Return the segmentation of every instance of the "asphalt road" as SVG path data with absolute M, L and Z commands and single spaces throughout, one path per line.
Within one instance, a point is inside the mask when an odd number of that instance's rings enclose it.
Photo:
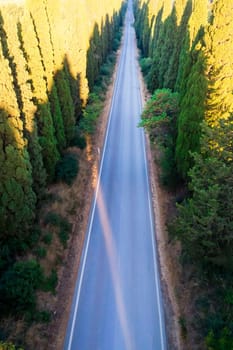
M 130 0 L 126 17 L 125 34 L 115 87 L 109 121 L 99 174 L 99 182 L 92 210 L 76 288 L 64 346 L 66 350 L 166 350 L 166 339 L 160 285 L 158 273 L 150 193 L 145 152 L 145 144 L 143 130 L 137 127 L 142 109 L 139 78 L 137 72 L 135 37 L 135 32 L 132 25 L 133 21 L 132 2 Z

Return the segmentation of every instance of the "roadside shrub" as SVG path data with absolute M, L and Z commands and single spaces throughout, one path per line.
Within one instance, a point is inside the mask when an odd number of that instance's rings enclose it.
M 67 220 L 58 214 L 54 212 L 49 212 L 46 216 L 43 223 L 48 224 L 55 226 L 59 228 L 58 235 L 60 241 L 65 248 L 66 246 L 66 244 L 70 234 L 72 226 Z
M 0 350 L 22 350 L 24 349 L 20 347 L 20 348 L 15 346 L 13 343 L 4 342 L 0 341 Z
M 146 77 L 147 77 L 150 71 L 152 64 L 152 59 L 149 57 L 145 58 L 141 58 L 139 63 L 140 63 L 141 70 L 145 78 Z
M 70 154 L 65 154 L 62 159 L 58 162 L 56 166 L 55 173 L 56 181 L 64 181 L 66 184 L 71 185 L 76 177 L 78 173 L 79 168 L 78 165 L 78 161 L 76 157 L 74 155 Z
M 38 258 L 43 258 L 45 257 L 47 253 L 45 248 L 40 246 L 39 246 L 35 248 L 35 254 L 36 254 Z
M 52 233 L 48 232 L 46 232 L 42 238 L 43 242 L 48 245 L 50 245 L 52 241 L 53 237 Z
M 38 262 L 34 260 L 30 260 L 28 261 L 23 261 L 17 262 L 4 273 L 0 281 L 0 293 L 1 307 L 5 312 L 10 313 L 22 314 L 26 311 L 34 311 L 36 304 L 36 299 L 35 292 L 41 285 L 43 281 L 43 274 L 42 269 Z
M 80 134 L 80 133 L 77 132 L 72 140 L 71 139 L 70 146 L 75 146 L 81 149 L 82 150 L 86 148 L 86 144 L 87 145 L 85 136 Z
M 233 348 L 233 336 L 230 330 L 226 327 L 225 328 L 221 330 L 219 337 L 216 336 L 213 331 L 210 331 L 208 335 L 205 340 L 206 341 L 207 349 L 210 350 L 232 350 Z
M 80 126 L 80 130 L 84 133 L 91 134 L 94 132 L 96 124 L 97 118 L 98 118 L 100 114 L 102 109 L 103 103 L 100 98 L 96 93 L 90 93 L 88 103 L 84 111 L 83 116 L 80 121 L 79 126 Z
M 178 94 L 173 92 L 169 89 L 157 89 L 154 93 L 149 101 L 148 101 L 142 114 L 139 126 L 144 127 L 149 132 L 150 136 L 159 147 L 161 151 L 160 164 L 162 172 L 161 176 L 162 184 L 173 190 L 175 189 L 180 182 L 176 166 L 175 152 L 176 136 L 176 121 L 179 110 L 178 99 Z M 148 64 L 147 59 L 143 59 L 141 64 L 145 72 Z
M 54 226 L 58 226 L 60 225 L 61 217 L 59 214 L 52 211 L 48 212 L 44 219 L 44 224 L 47 225 L 49 224 Z
M 59 236 L 60 241 L 66 249 L 67 243 L 68 238 L 69 240 L 69 236 L 71 229 L 71 225 L 67 220 L 63 219 L 62 219 L 60 223 L 60 227 Z
M 49 311 L 45 310 L 41 311 L 37 311 L 32 315 L 32 319 L 29 321 L 32 321 L 40 323 L 49 323 L 51 319 L 51 313 Z
M 53 269 L 49 277 L 44 278 L 43 287 L 42 285 L 42 290 L 46 292 L 50 292 L 55 293 L 55 290 L 57 285 L 58 279 L 56 270 Z

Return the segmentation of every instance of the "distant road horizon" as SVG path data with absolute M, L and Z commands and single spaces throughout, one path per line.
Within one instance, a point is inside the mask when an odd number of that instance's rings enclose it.
M 147 167 L 144 130 L 137 127 L 142 110 L 142 102 L 138 69 L 132 0 L 128 0 L 123 42 L 117 74 L 106 136 L 99 173 L 99 179 L 92 209 L 77 282 L 63 350 L 167 350 L 163 307 L 159 273 L 154 235 L 154 223 L 151 202 L 151 195 Z

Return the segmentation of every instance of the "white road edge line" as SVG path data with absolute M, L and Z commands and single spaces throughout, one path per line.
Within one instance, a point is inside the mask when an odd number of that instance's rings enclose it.
M 158 268 L 156 256 L 155 239 L 154 235 L 155 231 L 154 222 L 152 214 L 151 197 L 151 188 L 149 179 L 148 168 L 148 164 L 146 152 L 145 135 L 145 134 L 144 130 L 141 130 L 141 133 L 143 142 L 143 148 L 144 160 L 147 182 L 147 192 L 149 208 L 150 223 L 151 229 L 152 250 L 153 250 L 154 271 L 156 288 L 158 312 L 159 314 L 160 333 L 162 345 L 162 350 L 166 350 L 166 343 L 164 337 L 162 322 L 162 314 L 160 302 L 159 297 L 160 293 L 159 286 L 160 285 L 158 273 Z M 140 108 L 141 112 L 142 112 L 144 105 L 143 101 L 144 101 L 142 93 L 142 84 L 140 78 L 139 81 L 139 96 Z M 137 65 L 138 69 L 139 69 L 138 63 Z
M 78 288 L 76 296 L 75 306 L 73 316 L 70 334 L 67 350 L 71 350 L 72 343 L 73 339 L 75 323 L 77 315 L 78 308 L 81 290 L 84 273 L 86 263 L 90 240 L 92 227 L 94 218 L 95 208 L 96 210 L 97 197 L 99 192 L 100 182 L 105 155 L 108 138 L 109 131 L 112 117 L 112 112 L 115 101 L 115 97 L 119 83 L 119 78 L 121 70 L 122 64 L 122 60 L 124 48 L 125 33 L 124 33 L 121 53 L 116 73 L 117 75 L 113 90 L 113 94 L 109 116 L 108 124 L 106 133 L 105 138 L 101 161 L 98 178 L 94 199 L 89 226 L 87 235 L 87 239 L 84 252 L 82 265 L 78 284 Z
M 153 252 L 154 268 L 155 280 L 157 295 L 157 302 L 159 317 L 160 331 L 162 350 L 166 349 L 164 336 L 162 322 L 162 314 L 159 296 L 160 294 L 159 285 L 160 285 L 158 273 L 158 268 L 156 256 L 157 256 L 155 248 L 155 247 L 154 227 L 152 214 L 151 197 L 150 191 L 149 178 L 147 164 L 147 160 L 145 148 L 145 136 L 143 135 L 144 156 L 145 165 L 146 169 L 147 184 L 148 188 L 148 194 L 147 192 L 148 197 L 150 221 L 151 228 L 151 232 L 152 248 Z

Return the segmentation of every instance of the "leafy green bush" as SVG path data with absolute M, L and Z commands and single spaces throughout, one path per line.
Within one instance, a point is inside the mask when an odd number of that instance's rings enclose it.
M 222 329 L 219 336 L 216 336 L 213 331 L 210 331 L 207 337 L 206 336 L 206 341 L 207 349 L 210 350 L 232 350 L 233 348 L 233 335 L 231 331 L 227 328 L 223 328 L 225 329 Z
M 141 58 L 140 61 L 140 65 L 143 75 L 146 77 L 150 71 L 152 63 L 152 59 L 149 57 L 144 57 L 146 58 Z
M 48 232 L 46 232 L 42 238 L 43 242 L 48 245 L 50 245 L 52 241 L 53 237 L 52 233 Z
M 37 322 L 45 323 L 49 323 L 51 320 L 51 313 L 49 311 L 45 310 L 43 311 L 41 311 L 37 312 L 36 319 Z
M 37 261 L 33 260 L 23 261 L 17 262 L 4 273 L 0 281 L 0 295 L 2 309 L 6 312 L 21 314 L 27 311 L 34 311 L 36 304 L 36 300 L 35 291 L 42 285 L 43 281 L 43 272 L 41 267 Z
M 103 103 L 100 98 L 96 93 L 90 93 L 88 103 L 84 111 L 82 119 L 80 121 L 80 130 L 84 133 L 91 134 L 95 131 L 96 121 L 100 114 L 103 106 Z
M 50 224 L 54 226 L 58 226 L 60 225 L 61 217 L 58 213 L 51 211 L 49 212 L 48 212 L 44 219 L 44 224 L 46 225 Z
M 68 238 L 69 238 L 69 234 L 71 230 L 71 225 L 67 220 L 63 219 L 60 223 L 60 225 L 59 238 L 64 247 L 66 247 Z
M 43 258 L 45 257 L 47 253 L 45 248 L 40 246 L 39 246 L 35 248 L 35 254 L 36 254 L 38 258 Z
M 74 146 L 78 147 L 82 150 L 86 148 L 86 144 L 87 145 L 85 136 L 81 134 L 78 132 L 76 132 L 74 137 L 71 141 L 70 144 L 70 146 Z
M 57 284 L 58 281 L 57 272 L 53 269 L 49 277 L 45 277 L 43 282 L 42 289 L 42 290 L 46 292 L 50 292 L 55 293 L 55 291 Z
M 141 121 L 138 125 L 145 128 L 149 132 L 151 139 L 153 139 L 160 148 L 162 152 L 160 162 L 162 173 L 161 178 L 163 186 L 164 185 L 173 190 L 180 182 L 176 166 L 175 154 L 176 134 L 176 121 L 179 110 L 178 101 L 178 94 L 173 92 L 169 89 L 160 89 L 155 91 L 153 95 L 146 105 L 146 106 L 143 112 Z
M 66 184 L 71 185 L 76 177 L 78 173 L 79 168 L 77 159 L 74 155 L 70 154 L 65 154 L 62 159 L 58 162 L 56 166 L 55 173 L 56 181 L 64 181 Z
M 0 350 L 22 350 L 24 349 L 20 347 L 20 348 L 15 346 L 13 343 L 4 342 L 0 341 Z
M 49 212 L 46 216 L 43 223 L 48 224 L 55 226 L 59 228 L 58 235 L 60 240 L 64 247 L 66 247 L 66 244 L 70 234 L 72 226 L 67 220 L 58 214 L 54 212 Z

